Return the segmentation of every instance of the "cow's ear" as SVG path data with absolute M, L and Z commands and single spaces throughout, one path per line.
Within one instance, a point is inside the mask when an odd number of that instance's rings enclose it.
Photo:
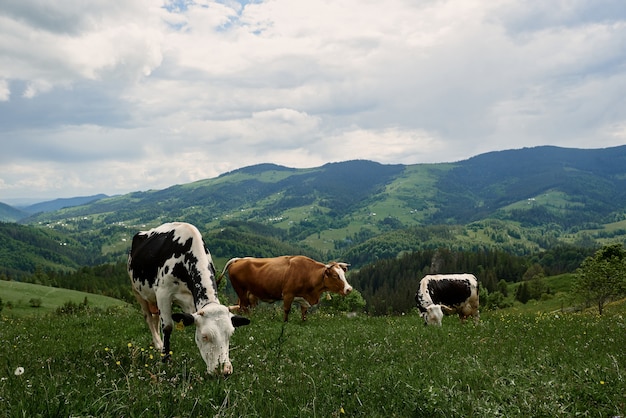
M 238 315 L 233 315 L 231 318 L 232 325 L 236 328 L 242 326 L 250 324 L 250 320 L 248 318 Z
M 176 323 L 182 322 L 184 326 L 189 326 L 194 324 L 195 322 L 194 316 L 192 314 L 184 313 L 175 313 L 171 315 L 173 320 Z

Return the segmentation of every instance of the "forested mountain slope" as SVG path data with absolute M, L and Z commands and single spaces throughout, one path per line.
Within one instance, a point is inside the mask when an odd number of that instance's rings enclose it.
M 21 210 L 0 202 L 0 222 L 14 222 L 27 216 L 28 214 Z
M 561 192 L 566 200 L 558 210 L 551 210 L 549 221 L 558 223 L 567 227 L 584 222 L 612 222 L 616 214 L 626 208 L 626 146 L 592 150 L 570 149 L 546 146 L 534 148 L 487 153 L 469 159 L 458 164 L 439 179 L 436 186 L 441 192 L 436 202 L 440 210 L 431 218 L 432 224 L 452 220 L 462 224 L 489 217 L 511 204 L 533 198 L 549 192 Z M 530 217 L 514 212 L 508 214 L 507 218 L 528 221 Z M 542 223 L 549 219 L 539 219 L 535 216 L 534 223 Z M 534 210 L 535 215 L 542 212 Z
M 387 165 L 361 160 L 327 164 L 311 169 L 296 169 L 270 164 L 261 164 L 232 171 L 218 177 L 170 187 L 162 190 L 140 191 L 28 217 L 21 221 L 36 228 L 47 228 L 63 234 L 85 254 L 71 262 L 75 264 L 117 261 L 124 258 L 134 233 L 168 221 L 186 221 L 198 225 L 214 255 L 219 258 L 252 255 L 266 256 L 294 252 L 304 253 L 324 259 L 344 259 L 356 267 L 411 251 L 443 247 L 459 251 L 480 251 L 493 248 L 519 255 L 532 254 L 564 244 L 591 247 L 610 241 L 626 239 L 626 146 L 603 149 L 572 149 L 543 146 L 539 147 L 488 153 L 455 163 L 402 165 Z

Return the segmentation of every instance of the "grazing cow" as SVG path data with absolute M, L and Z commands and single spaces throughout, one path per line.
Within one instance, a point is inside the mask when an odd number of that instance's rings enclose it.
M 294 299 L 301 306 L 302 320 L 306 320 L 307 309 L 312 305 L 318 304 L 322 293 L 326 291 L 338 293 L 345 296 L 351 292 L 352 288 L 346 280 L 347 263 L 335 262 L 324 264 L 304 256 L 283 256 L 272 258 L 234 258 L 228 261 L 224 268 L 222 275 L 227 271 L 232 285 L 239 298 L 239 307 L 245 311 L 251 306 L 255 306 L 259 300 L 267 302 L 283 300 L 284 322 L 288 321 L 288 316 Z
M 457 313 L 462 321 L 471 315 L 477 321 L 479 318 L 479 294 L 478 296 L 479 285 L 475 276 L 471 274 L 437 274 L 435 275 L 426 275 L 420 282 L 419 288 L 415 295 L 416 302 L 426 325 L 441 325 L 444 311 L 447 315 Z
M 146 321 L 151 332 L 155 348 L 162 350 L 165 361 L 170 355 L 170 337 L 173 327 L 173 323 L 182 321 L 184 325 L 196 325 L 196 342 L 209 373 L 220 373 L 219 366 L 224 375 L 232 374 L 232 365 L 229 358 L 229 341 L 235 327 L 249 324 L 249 320 L 243 317 L 232 315 L 226 306 L 221 305 L 217 297 L 215 283 L 215 270 L 210 253 L 205 246 L 200 232 L 191 224 L 177 222 L 164 224 L 154 229 L 137 233 L 133 239 L 128 261 L 128 272 L 131 279 L 133 291 L 141 307 Z M 184 313 L 172 313 L 172 303 L 179 305 Z M 163 337 L 161 341 L 159 329 L 159 318 Z

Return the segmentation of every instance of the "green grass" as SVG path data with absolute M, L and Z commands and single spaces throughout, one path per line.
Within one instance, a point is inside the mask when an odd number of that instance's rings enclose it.
M 251 313 L 252 325 L 237 329 L 231 341 L 231 357 L 235 373 L 227 379 L 208 377 L 189 328 L 172 335 L 173 361 L 163 365 L 150 347 L 150 335 L 138 309 L 120 308 L 77 315 L 52 315 L 41 318 L 1 318 L 0 335 L 0 416 L 120 416 L 317 417 L 475 417 L 584 416 L 599 417 L 624 416 L 626 409 L 626 307 L 624 303 L 611 305 L 604 316 L 589 314 L 517 314 L 504 311 L 483 314 L 481 322 L 461 324 L 456 317 L 446 317 L 442 328 L 425 327 L 417 314 L 393 317 L 334 316 L 317 311 L 303 324 L 294 313 L 289 323 L 283 324 L 278 311 L 266 309 Z M 26 371 L 17 377 L 13 372 L 20 366 Z
M 0 297 L 4 305 L 4 309 L 0 313 L 0 315 L 15 317 L 46 314 L 53 312 L 58 308 L 69 302 L 76 304 L 83 303 L 86 297 L 89 306 L 104 309 L 112 307 L 125 305 L 125 302 L 109 297 L 66 289 L 12 281 L 0 281 Z M 40 307 L 32 307 L 30 303 L 30 299 L 39 299 L 41 303 Z

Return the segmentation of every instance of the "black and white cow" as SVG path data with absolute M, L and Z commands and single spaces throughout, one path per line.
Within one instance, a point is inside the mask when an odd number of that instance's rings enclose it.
M 195 341 L 210 373 L 232 374 L 232 365 L 229 358 L 229 342 L 235 327 L 249 324 L 249 319 L 231 314 L 227 307 L 219 303 L 215 286 L 215 270 L 210 253 L 206 248 L 201 235 L 197 228 L 191 224 L 175 222 L 164 224 L 151 230 L 138 232 L 133 239 L 128 261 L 128 272 L 131 279 L 133 291 L 142 309 L 146 321 L 151 332 L 155 348 L 162 350 L 165 360 L 170 354 L 170 337 L 173 327 L 173 323 L 182 321 L 184 325 L 196 325 Z M 183 313 L 172 313 L 172 303 L 180 306 Z M 161 340 L 159 325 L 159 318 L 163 339 Z
M 471 274 L 438 274 L 434 275 L 427 275 L 420 281 L 420 285 L 415 295 L 416 302 L 426 325 L 436 325 L 441 326 L 444 312 L 448 314 L 458 313 L 459 317 L 463 320 L 471 316 L 477 321 L 479 318 L 479 285 L 475 276 Z

